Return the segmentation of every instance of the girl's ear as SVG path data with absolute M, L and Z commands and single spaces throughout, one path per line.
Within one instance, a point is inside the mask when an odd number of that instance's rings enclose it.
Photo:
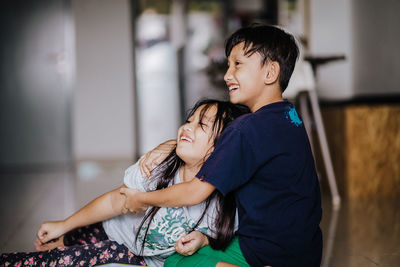
M 265 84 L 268 85 L 272 84 L 278 81 L 280 72 L 280 66 L 278 62 L 276 61 L 271 61 L 267 63 L 266 69 L 266 73 L 264 81 Z

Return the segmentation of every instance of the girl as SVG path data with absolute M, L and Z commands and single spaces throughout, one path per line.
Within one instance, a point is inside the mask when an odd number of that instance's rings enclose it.
M 177 145 L 171 153 L 154 171 L 150 180 L 141 177 L 137 164 L 130 167 L 125 171 L 124 185 L 97 198 L 83 208 L 66 219 L 61 221 L 45 222 L 40 226 L 35 244 L 37 252 L 3 254 L 0 258 L 0 265 L 9 266 L 31 265 L 50 266 L 60 265 L 87 266 L 109 263 L 121 263 L 156 266 L 162 266 L 165 259 L 174 252 L 174 244 L 183 236 L 194 231 L 202 232 L 206 237 L 203 246 L 209 242 L 212 247 L 218 249 L 225 249 L 233 237 L 236 209 L 232 195 L 222 196 L 217 193 L 198 205 L 190 207 L 166 208 L 150 207 L 145 213 L 135 214 L 124 214 L 125 195 L 120 194 L 120 189 L 125 187 L 132 188 L 142 191 L 148 191 L 165 188 L 175 183 L 189 181 L 199 170 L 201 166 L 211 153 L 221 133 L 233 120 L 247 111 L 243 108 L 230 103 L 213 100 L 204 100 L 197 103 L 189 114 L 188 119 L 178 130 Z

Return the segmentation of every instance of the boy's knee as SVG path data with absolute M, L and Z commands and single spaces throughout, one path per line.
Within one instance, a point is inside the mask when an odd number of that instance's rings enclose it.
M 166 267 L 178 267 L 176 266 L 183 267 L 215 267 L 220 260 L 214 257 L 205 255 L 203 254 L 196 253 L 190 256 L 183 256 L 178 253 L 175 253 L 167 258 L 163 265 Z
M 234 265 L 229 263 L 223 262 L 218 262 L 216 266 L 217 267 L 238 267 L 238 265 Z
M 183 256 L 178 253 L 175 253 L 173 254 L 166 259 L 163 266 L 166 267 L 173 267 L 178 266 L 179 261 L 185 256 Z

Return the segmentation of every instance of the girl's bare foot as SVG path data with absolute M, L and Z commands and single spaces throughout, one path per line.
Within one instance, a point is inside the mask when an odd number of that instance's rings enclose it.
M 46 251 L 51 250 L 58 247 L 64 246 L 63 240 L 64 236 L 62 236 L 58 238 L 50 241 L 46 243 L 41 243 L 37 238 L 36 240 L 34 243 L 34 244 L 36 251 Z

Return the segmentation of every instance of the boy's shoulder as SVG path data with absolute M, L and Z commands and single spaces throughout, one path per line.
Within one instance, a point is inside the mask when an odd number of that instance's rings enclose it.
M 277 102 L 263 106 L 258 110 L 252 113 L 246 114 L 241 116 L 235 120 L 232 124 L 233 128 L 239 129 L 243 129 L 245 130 L 254 127 L 266 126 L 271 127 L 276 124 L 286 120 L 291 123 L 295 122 L 298 124 L 302 123 L 298 116 L 293 104 L 286 100 Z
M 243 115 L 242 115 L 234 120 L 229 127 L 239 129 L 248 123 L 251 122 L 253 114 L 254 113 L 248 113 Z

